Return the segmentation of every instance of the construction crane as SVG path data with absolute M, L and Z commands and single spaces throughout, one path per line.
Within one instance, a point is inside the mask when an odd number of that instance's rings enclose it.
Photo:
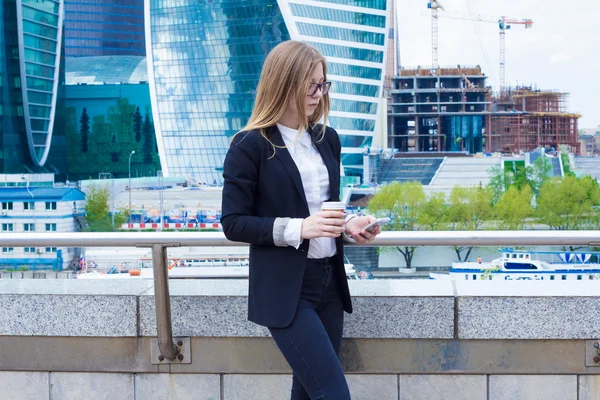
M 431 29 L 432 51 L 432 68 L 437 69 L 438 67 L 438 58 L 439 50 L 438 45 L 439 41 L 438 28 L 438 10 L 445 10 L 438 0 L 429 0 L 427 6 L 431 11 Z
M 518 19 L 513 19 L 503 16 L 498 19 L 493 19 L 480 16 L 479 15 L 471 17 L 457 16 L 446 14 L 442 17 L 447 18 L 467 20 L 478 22 L 493 23 L 497 23 L 499 27 L 499 82 L 500 90 L 502 90 L 505 86 L 506 49 L 505 38 L 506 30 L 511 29 L 511 25 L 523 25 L 527 28 L 531 28 L 533 25 L 533 20 L 528 18 Z M 438 16 L 436 12 L 436 34 L 437 32 L 437 20 Z
M 520 25 L 524 25 L 526 29 L 531 28 L 533 24 L 533 20 L 529 19 L 515 20 L 509 19 L 503 15 L 498 21 L 500 31 L 499 34 L 499 68 L 500 90 L 502 91 L 505 86 L 505 36 L 506 30 L 511 28 L 511 24 Z

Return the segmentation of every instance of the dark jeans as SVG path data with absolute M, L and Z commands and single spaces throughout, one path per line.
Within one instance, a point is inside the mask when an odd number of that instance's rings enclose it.
M 303 281 L 299 303 L 294 320 L 287 328 L 269 328 L 275 342 L 293 370 L 291 400 L 350 400 L 350 393 L 339 360 L 343 328 L 343 310 L 333 264 L 330 259 L 313 260 L 309 259 Z

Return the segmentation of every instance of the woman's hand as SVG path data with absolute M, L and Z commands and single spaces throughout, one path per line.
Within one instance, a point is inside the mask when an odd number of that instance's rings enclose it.
M 363 216 L 350 219 L 347 223 L 345 229 L 346 235 L 351 236 L 353 240 L 360 244 L 367 244 L 373 240 L 381 231 L 381 227 L 377 225 L 373 227 L 373 231 L 369 232 L 363 229 L 368 225 L 377 219 L 373 216 Z
M 301 235 L 301 239 L 312 239 L 322 237 L 335 238 L 339 237 L 344 230 L 343 226 L 345 222 L 344 219 L 344 213 L 337 211 L 321 211 L 302 220 Z

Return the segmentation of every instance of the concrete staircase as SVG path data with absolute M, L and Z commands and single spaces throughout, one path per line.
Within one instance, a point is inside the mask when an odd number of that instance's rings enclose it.
M 448 157 L 441 167 L 437 174 L 430 184 L 424 188 L 426 193 L 435 192 L 445 192 L 447 196 L 455 186 L 462 186 L 467 187 L 472 186 L 487 185 L 489 182 L 489 170 L 495 166 L 500 166 L 501 158 L 486 157 L 482 158 L 474 157 Z
M 407 182 L 416 181 L 428 186 L 436 173 L 444 158 L 410 158 L 394 158 L 382 160 L 379 166 L 378 173 L 378 183 L 381 184 L 395 182 Z

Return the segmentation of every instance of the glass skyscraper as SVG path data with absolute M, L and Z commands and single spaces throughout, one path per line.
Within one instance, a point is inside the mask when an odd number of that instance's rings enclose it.
M 146 37 L 150 87 L 157 139 L 163 172 L 168 175 L 188 175 L 200 182 L 222 181 L 220 168 L 229 145 L 229 139 L 245 125 L 252 111 L 254 97 L 263 61 L 270 50 L 282 41 L 293 39 L 306 42 L 326 56 L 329 65 L 328 79 L 332 81 L 330 125 L 340 133 L 343 149 L 342 161 L 348 173 L 361 166 L 363 147 L 371 145 L 375 132 L 382 130 L 382 91 L 386 53 L 388 21 L 388 0 L 146 0 Z
M 144 23 L 144 0 L 65 0 L 65 57 L 74 57 L 114 55 L 124 55 L 145 56 Z
M 2 152 L 0 154 L 0 173 L 17 173 L 31 171 L 40 171 L 46 162 L 50 148 L 55 111 L 58 83 L 58 73 L 60 61 L 61 29 L 63 10 L 61 1 L 45 0 L 18 0 L 14 1 L 3 1 L 0 6 L 0 45 L 3 49 L 0 53 L 0 125 L 2 129 L 0 136 Z

